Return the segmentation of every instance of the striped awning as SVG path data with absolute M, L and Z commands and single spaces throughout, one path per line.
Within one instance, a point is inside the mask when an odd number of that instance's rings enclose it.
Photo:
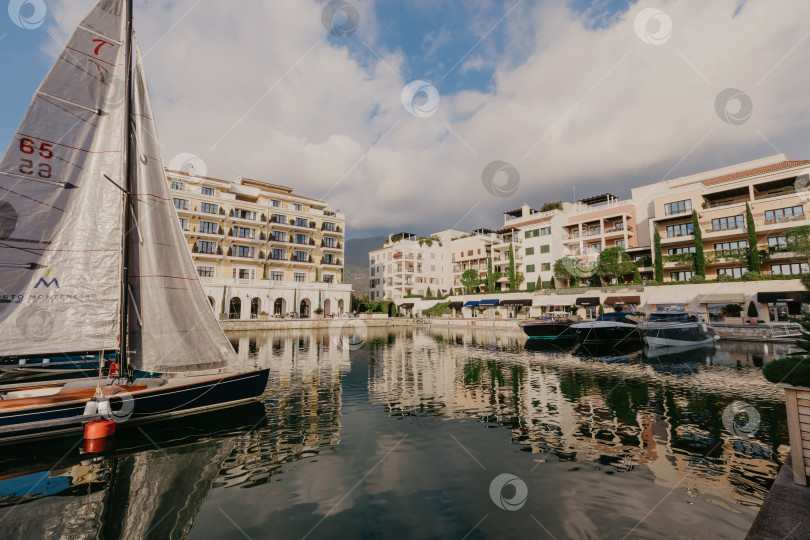
M 696 303 L 703 304 L 741 304 L 745 302 L 745 295 L 742 293 L 716 293 L 697 296 Z
M 641 303 L 640 296 L 610 296 L 605 299 L 603 303 L 604 305 L 625 304 L 632 304 L 637 305 Z

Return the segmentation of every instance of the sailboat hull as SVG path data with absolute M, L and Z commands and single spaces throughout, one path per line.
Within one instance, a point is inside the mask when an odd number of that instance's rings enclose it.
M 119 427 L 125 428 L 130 425 L 166 418 L 187 415 L 255 400 L 263 394 L 267 384 L 269 369 L 213 376 L 185 377 L 173 379 L 136 379 L 132 385 L 106 386 L 117 393 L 109 398 L 113 419 L 119 418 Z M 87 380 L 63 385 L 24 386 L 21 390 L 34 394 L 70 387 L 68 391 L 76 397 L 65 395 L 66 400 L 59 401 L 66 391 L 30 398 L 25 403 L 18 399 L 0 400 L 0 444 L 35 437 L 47 437 L 82 430 L 85 423 L 101 417 L 100 415 L 84 416 L 85 406 L 95 391 L 95 381 Z M 0 391 L 16 391 L 12 388 L 0 387 Z

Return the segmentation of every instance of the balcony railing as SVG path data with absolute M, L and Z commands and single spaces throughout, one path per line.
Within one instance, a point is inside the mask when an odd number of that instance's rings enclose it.
M 313 260 L 312 256 L 305 257 L 301 257 L 294 255 L 290 256 L 290 261 L 296 262 L 307 263 L 311 263 L 314 261 Z
M 782 223 L 805 220 L 806 216 L 804 214 L 800 215 L 788 216 L 783 216 L 771 218 L 764 218 L 764 224 L 767 225 L 773 224 Z

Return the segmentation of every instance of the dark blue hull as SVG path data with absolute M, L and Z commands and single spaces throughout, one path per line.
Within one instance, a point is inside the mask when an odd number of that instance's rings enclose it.
M 269 370 L 265 369 L 230 375 L 188 384 L 175 384 L 127 393 L 126 386 L 122 386 L 124 392 L 109 399 L 114 419 L 118 418 L 119 427 L 169 417 L 186 415 L 253 400 L 262 395 L 267 385 Z M 16 411 L 0 411 L 0 443 L 25 438 L 54 435 L 82 429 L 88 417 L 82 417 L 88 398 L 68 402 L 38 406 Z

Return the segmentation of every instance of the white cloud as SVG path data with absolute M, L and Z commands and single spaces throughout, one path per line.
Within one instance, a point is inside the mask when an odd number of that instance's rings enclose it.
M 382 58 L 359 58 L 339 41 L 329 40 L 319 18 L 323 4 L 308 0 L 284 2 L 202 2 L 167 35 L 163 35 L 194 5 L 191 1 L 139 3 L 136 24 L 149 80 L 166 162 L 180 151 L 197 153 L 207 162 L 210 174 L 227 178 L 242 175 L 289 185 L 302 194 L 320 198 L 345 176 L 328 200 L 347 214 L 350 232 L 360 230 L 431 232 L 453 226 L 465 229 L 499 224 L 501 213 L 527 201 L 536 206 L 549 197 L 567 197 L 574 183 L 580 196 L 608 191 L 627 196 L 631 185 L 656 181 L 683 158 L 671 177 L 775 153 L 762 136 L 795 159 L 809 158 L 805 142 L 810 130 L 810 76 L 804 68 L 810 56 L 804 22 L 810 15 L 810 4 L 801 0 L 777 2 L 749 0 L 735 17 L 738 0 L 703 2 L 639 2 L 610 28 L 594 29 L 561 3 L 522 5 L 503 21 L 507 45 L 500 57 L 485 39 L 461 70 L 495 65 L 495 81 L 488 93 L 469 91 L 442 96 L 438 112 L 430 118 L 412 118 L 400 104 L 406 58 L 379 45 L 381 32 L 370 0 L 355 3 L 361 16 L 359 30 L 346 40 L 363 41 Z M 486 193 L 479 178 L 484 165 L 497 159 L 510 162 L 519 169 L 523 181 L 516 195 L 503 201 Z M 633 31 L 634 16 L 645 7 L 657 7 L 672 17 L 674 33 L 665 45 L 643 44 Z M 715 95 L 731 86 L 749 93 L 755 106 L 751 119 L 741 127 L 724 124 L 714 112 Z M 78 1 L 68 15 L 64 1 L 50 10 L 65 28 L 72 28 L 91 3 Z M 442 44 L 441 34 L 424 39 L 437 48 Z M 478 203 L 474 213 L 461 223 L 455 222 Z M 482 20 L 478 26 L 486 32 L 494 21 Z M 448 66 L 458 59 L 442 58 Z

